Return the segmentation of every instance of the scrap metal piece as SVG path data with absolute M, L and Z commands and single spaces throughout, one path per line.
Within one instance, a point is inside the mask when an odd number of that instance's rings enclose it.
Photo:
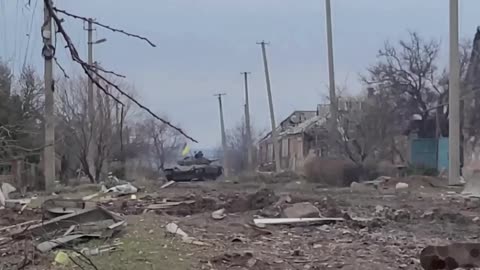
M 74 224 L 79 225 L 98 222 L 100 221 L 111 220 L 114 222 L 119 222 L 125 220 L 117 215 L 107 210 L 100 207 L 97 208 L 81 210 L 75 213 L 60 216 L 45 222 L 32 226 L 23 232 L 21 231 L 15 234 L 31 234 L 36 237 L 40 236 L 44 236 L 58 231 L 63 229 L 67 229 Z M 112 224 L 110 223 L 106 228 Z
M 76 234 L 74 235 L 69 235 L 58 238 L 40 243 L 35 247 L 41 252 L 46 252 L 50 251 L 55 248 L 58 247 L 62 246 L 69 242 L 82 238 L 87 237 L 96 237 L 98 238 L 102 235 L 98 234 L 92 234 L 88 235 L 82 234 Z

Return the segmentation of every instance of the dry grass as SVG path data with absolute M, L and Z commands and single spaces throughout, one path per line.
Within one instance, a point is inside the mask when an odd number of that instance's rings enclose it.
M 129 225 L 119 239 L 122 244 L 118 248 L 118 250 L 111 252 L 89 257 L 98 269 L 132 270 L 158 270 L 162 269 L 175 270 L 185 270 L 192 269 L 192 265 L 195 259 L 188 245 L 170 235 L 166 234 L 163 228 L 164 223 L 159 215 L 151 214 L 147 214 L 139 216 L 128 216 Z M 93 248 L 108 244 L 101 241 L 89 241 L 83 247 Z M 62 268 L 57 268 L 58 270 L 75 269 L 81 269 L 71 263 Z M 87 265 L 85 269 L 93 269 Z

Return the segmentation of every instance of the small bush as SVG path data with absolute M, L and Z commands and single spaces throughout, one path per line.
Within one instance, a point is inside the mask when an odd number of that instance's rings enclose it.
M 337 159 L 330 159 L 317 157 L 313 157 L 305 162 L 304 167 L 304 173 L 307 180 L 311 182 L 324 184 L 332 186 L 339 186 L 343 187 L 348 186 L 353 182 L 363 181 L 367 179 L 366 170 L 362 167 L 349 160 Z

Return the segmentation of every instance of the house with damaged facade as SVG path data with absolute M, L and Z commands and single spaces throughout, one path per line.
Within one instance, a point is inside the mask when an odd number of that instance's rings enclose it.
M 295 171 L 300 169 L 304 160 L 308 156 L 309 152 L 314 150 L 321 151 L 324 147 L 326 132 L 326 123 L 329 112 L 329 105 L 318 105 L 317 111 L 302 111 L 298 110 L 293 112 L 285 119 L 281 122 L 277 128 L 277 132 L 278 136 L 282 169 Z M 260 140 L 258 144 L 260 167 L 267 168 L 273 164 L 274 158 L 274 150 L 271 132 L 270 132 Z M 320 155 L 321 153 L 316 153 Z
M 337 138 L 329 137 L 330 109 L 330 104 L 319 104 L 316 111 L 294 111 L 278 125 L 277 130 L 282 170 L 301 171 L 308 156 L 314 156 L 349 159 L 357 163 L 362 163 L 372 159 L 385 159 L 383 151 L 388 148 L 384 143 L 385 139 L 377 123 L 378 113 L 372 111 L 373 105 L 377 104 L 379 97 L 375 96 L 371 88 L 366 98 L 347 97 L 339 99 L 338 106 L 339 113 Z M 270 132 L 258 142 L 260 168 L 265 169 L 273 168 L 274 150 Z M 335 139 L 334 145 L 331 140 Z M 391 158 L 393 163 L 395 158 Z

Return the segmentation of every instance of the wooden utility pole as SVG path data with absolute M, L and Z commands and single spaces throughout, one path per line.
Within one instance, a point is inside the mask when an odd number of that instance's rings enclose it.
M 450 0 L 450 69 L 449 80 L 450 84 L 449 91 L 449 185 L 456 185 L 460 183 L 460 68 L 459 47 L 459 43 L 458 0 Z
M 55 175 L 55 138 L 54 95 L 53 70 L 53 66 L 54 48 L 52 42 L 52 17 L 47 6 L 44 6 L 44 23 L 42 29 L 43 45 L 42 54 L 45 60 L 44 67 L 45 98 L 45 115 L 44 138 L 45 142 L 44 155 L 43 159 L 45 188 L 48 192 L 52 191 L 54 187 Z M 51 7 L 53 6 L 53 1 L 48 0 Z
M 95 180 L 96 175 L 95 160 L 96 152 L 95 154 L 96 143 L 96 139 L 95 112 L 95 108 L 94 85 L 93 81 L 89 76 L 88 81 L 87 89 L 88 93 L 87 95 L 88 108 L 88 112 L 90 135 L 90 139 L 88 143 L 87 161 L 90 174 Z M 88 65 L 92 67 L 94 65 L 93 58 L 93 19 L 90 18 L 87 23 L 88 41 Z M 94 74 L 89 73 L 93 78 Z
M 281 170 L 280 154 L 280 150 L 277 131 L 276 127 L 274 111 L 273 104 L 270 79 L 266 52 L 266 48 L 267 43 L 264 41 L 257 43 L 257 44 L 261 45 L 264 65 L 266 84 L 269 103 L 271 123 L 272 130 L 271 133 L 272 142 L 274 149 L 273 148 L 275 163 L 275 168 L 276 172 L 280 172 Z
M 247 152 L 248 158 L 247 156 L 248 164 L 248 170 L 252 170 L 253 168 L 253 147 L 252 143 L 251 126 L 250 120 L 249 103 L 248 82 L 248 76 L 251 72 L 242 72 L 241 75 L 242 73 L 244 77 L 245 95 L 245 116 L 246 134 Z
M 220 118 L 221 136 L 222 140 L 223 156 L 223 161 L 224 173 L 225 177 L 228 177 L 230 173 L 228 156 L 227 145 L 225 129 L 223 112 L 222 97 L 222 96 L 227 95 L 224 93 L 221 93 L 213 95 L 218 97 L 219 107 Z
M 334 70 L 334 64 L 333 41 L 332 27 L 331 8 L 331 0 L 325 0 L 326 8 L 326 15 L 327 49 L 328 59 L 329 81 L 329 89 L 330 107 L 331 121 L 330 132 L 332 140 L 335 140 L 335 137 L 338 132 L 337 124 L 338 118 L 338 101 L 336 95 L 335 75 Z

